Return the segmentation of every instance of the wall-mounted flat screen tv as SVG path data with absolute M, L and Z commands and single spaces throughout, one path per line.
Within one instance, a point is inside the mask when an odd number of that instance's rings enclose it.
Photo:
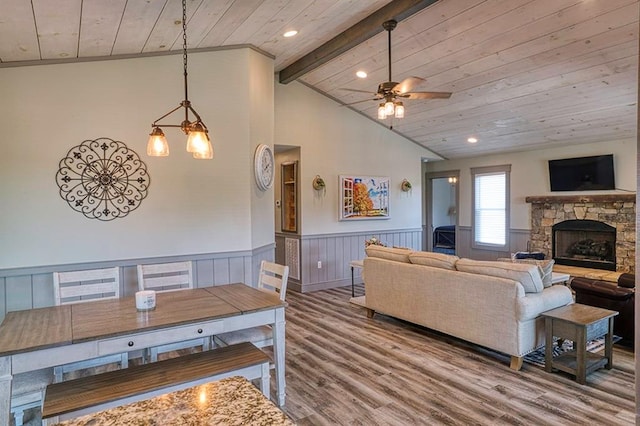
M 615 182 L 613 158 L 613 154 L 593 156 L 552 160 L 548 160 L 551 191 L 580 191 L 603 190 L 611 190 L 615 189 Z

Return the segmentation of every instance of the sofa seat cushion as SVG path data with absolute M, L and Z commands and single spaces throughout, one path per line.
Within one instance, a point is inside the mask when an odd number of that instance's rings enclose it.
M 383 246 L 375 245 L 370 245 L 365 248 L 365 252 L 368 257 L 373 257 L 400 262 L 406 263 L 410 263 L 409 256 L 412 252 L 411 250 L 399 248 L 392 248 Z
M 538 266 L 527 264 L 501 262 L 497 261 L 478 261 L 464 258 L 456 261 L 456 269 L 460 271 L 475 274 L 485 275 L 509 279 L 520 282 L 526 293 L 540 293 L 544 288 Z
M 441 253 L 418 251 L 410 252 L 409 259 L 411 263 L 420 265 L 436 267 L 451 270 L 456 270 L 455 263 L 459 260 L 458 256 Z
M 553 267 L 555 263 L 554 259 L 548 260 L 524 259 L 518 259 L 514 257 L 511 258 L 502 258 L 496 259 L 499 261 L 515 263 L 532 264 L 538 266 L 539 270 L 542 280 L 543 285 L 545 288 L 553 286 L 552 277 Z

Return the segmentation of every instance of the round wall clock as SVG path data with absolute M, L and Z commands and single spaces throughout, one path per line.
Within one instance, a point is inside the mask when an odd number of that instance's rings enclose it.
M 270 147 L 264 144 L 260 144 L 255 151 L 254 163 L 256 184 L 260 190 L 264 191 L 272 187 L 275 175 L 274 168 L 274 156 Z

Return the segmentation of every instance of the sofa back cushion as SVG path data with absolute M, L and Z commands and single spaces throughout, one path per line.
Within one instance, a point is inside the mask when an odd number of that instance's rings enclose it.
M 511 263 L 495 261 L 478 261 L 464 258 L 456 261 L 456 269 L 460 271 L 471 273 L 510 279 L 521 283 L 526 293 L 540 293 L 544 288 L 541 276 L 537 265 L 517 263 Z
M 452 270 L 456 270 L 455 263 L 459 260 L 458 256 L 432 252 L 416 251 L 410 252 L 409 258 L 410 262 L 414 264 L 429 266 Z
M 409 255 L 412 251 L 408 249 L 396 248 L 392 248 L 383 246 L 375 245 L 370 245 L 365 248 L 365 252 L 367 256 L 371 257 L 375 257 L 405 263 L 409 263 Z
M 538 266 L 539 271 L 542 279 L 543 286 L 546 288 L 552 286 L 552 272 L 555 262 L 553 259 L 549 260 L 523 259 L 518 259 L 514 257 L 510 258 L 502 258 L 496 259 L 499 261 L 515 263 L 532 264 Z

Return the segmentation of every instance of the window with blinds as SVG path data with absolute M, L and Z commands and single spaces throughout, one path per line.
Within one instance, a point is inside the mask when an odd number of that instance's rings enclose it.
M 473 248 L 506 249 L 508 245 L 509 213 L 509 183 L 510 165 L 502 166 L 475 168 L 471 170 L 473 181 L 473 222 L 472 226 L 474 239 Z

